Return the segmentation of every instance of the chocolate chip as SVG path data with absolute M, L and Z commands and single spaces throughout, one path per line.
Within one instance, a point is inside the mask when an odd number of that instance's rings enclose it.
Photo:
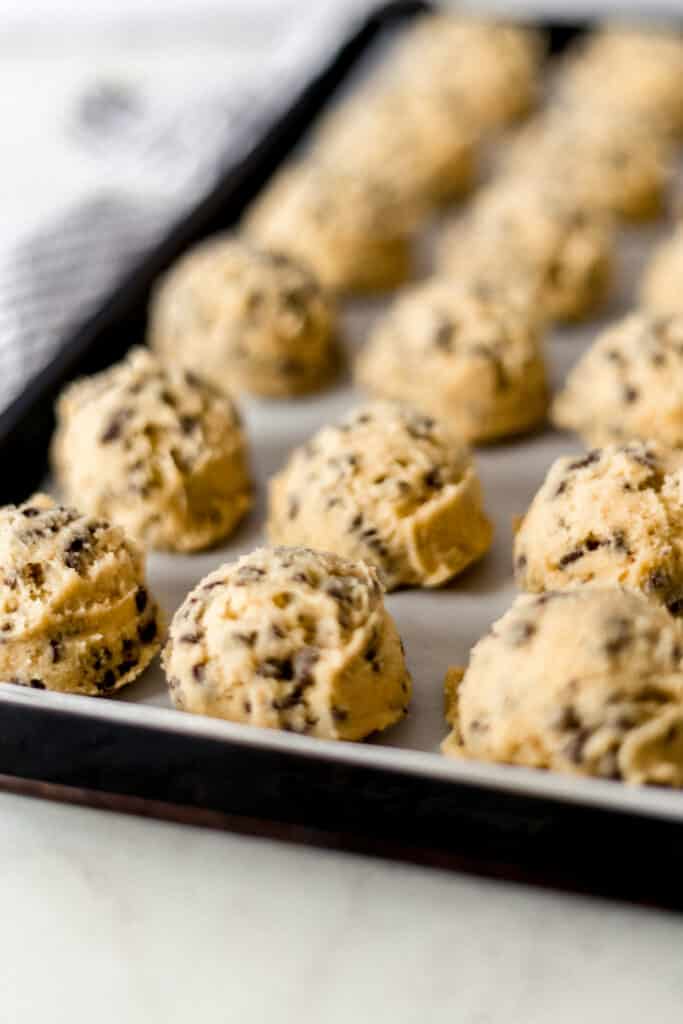
M 32 678 L 29 683 L 29 686 L 34 689 L 43 690 L 47 689 L 44 683 L 41 679 L 37 678 Z
M 112 669 L 107 669 L 107 670 L 101 680 L 97 681 L 95 685 L 98 690 L 105 690 L 110 689 L 116 685 L 116 675 Z
M 567 480 L 562 480 L 557 487 L 553 496 L 556 498 L 560 496 L 565 493 L 567 486 Z
M 148 644 L 152 642 L 157 635 L 157 624 L 155 620 L 151 619 L 147 623 L 143 624 L 138 627 L 138 635 L 141 643 Z
M 285 681 L 289 681 L 293 679 L 294 675 L 294 669 L 292 657 L 282 659 L 274 658 L 267 658 L 257 667 L 257 673 L 267 678 Z
M 639 390 L 631 386 L 625 386 L 623 392 L 623 398 L 625 403 L 630 404 L 634 403 L 639 397 Z
M 104 444 L 110 443 L 120 438 L 125 422 L 131 415 L 131 409 L 121 409 L 114 414 L 100 436 L 100 442 Z
M 583 549 L 576 549 L 567 553 L 561 557 L 558 563 L 558 568 L 563 569 L 569 565 L 577 561 L 583 557 L 585 553 Z
M 203 636 L 203 632 L 196 632 L 184 634 L 179 637 L 179 642 L 185 644 L 194 645 L 198 644 L 201 640 Z
M 189 415 L 182 415 L 179 420 L 181 431 L 186 435 L 192 432 L 198 424 L 199 421 L 197 416 Z
M 58 663 L 61 659 L 63 651 L 61 641 L 57 638 L 51 638 L 49 642 L 51 650 L 52 663 Z
M 65 550 L 64 564 L 68 567 L 80 573 L 82 569 L 82 555 L 85 545 L 85 539 L 80 536 L 75 536 L 67 546 Z
M 443 481 L 441 477 L 441 472 L 439 468 L 435 467 L 427 472 L 424 476 L 424 482 L 427 487 L 438 489 L 443 486 Z
M 257 635 L 257 631 L 251 631 L 249 632 L 238 632 L 233 634 L 235 640 L 250 648 L 254 646 L 256 641 Z
M 508 634 L 508 638 L 511 645 L 515 647 L 519 647 L 523 646 L 535 635 L 537 628 L 534 623 L 527 621 L 521 621 L 513 625 Z
M 294 657 L 293 661 L 294 677 L 302 686 L 308 686 L 313 684 L 314 680 L 312 669 L 319 660 L 320 654 L 318 648 L 309 646 L 301 649 Z
M 40 515 L 40 509 L 32 506 L 28 506 L 21 510 L 23 516 L 30 518 Z
M 205 663 L 196 663 L 192 668 L 192 674 L 194 679 L 198 682 L 202 682 L 205 677 Z
M 598 449 L 592 449 L 583 457 L 570 463 L 568 467 L 569 471 L 573 471 L 588 467 L 598 462 L 601 457 L 601 451 Z
M 347 720 L 349 716 L 349 711 L 332 705 L 331 711 L 332 717 L 334 721 L 339 722 L 343 722 Z
M 137 665 L 138 663 L 136 659 L 128 659 L 119 663 L 116 670 L 119 679 L 123 677 L 133 670 Z
M 142 587 L 139 587 L 136 592 L 135 597 L 135 605 L 138 613 L 142 613 L 146 608 L 148 601 L 148 595 L 146 589 Z

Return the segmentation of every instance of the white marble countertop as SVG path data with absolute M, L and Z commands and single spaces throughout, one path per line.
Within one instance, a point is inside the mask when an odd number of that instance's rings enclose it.
M 678 1024 L 683 1014 L 683 917 L 444 872 L 128 817 L 2 794 L 0 798 L 0 1020 L 9 1024 L 178 1024 L 274 1021 L 319 1024 L 361 1021 L 547 1024 L 657 1019 L 658 1024 Z M 264 43 L 255 18 L 276 0 L 252 0 L 250 29 L 236 15 L 237 4 L 205 3 L 206 21 L 196 17 L 197 5 L 179 0 L 139 4 L 94 2 L 8 0 L 0 17 L 0 115 L 3 123 L 0 211 L 0 244 L 53 211 L 77 184 L 87 187 L 93 169 L 63 145 L 63 114 L 70 98 L 93 73 L 160 74 L 191 79 L 193 68 L 220 69 L 230 44 L 232 61 L 251 60 Z M 162 27 L 156 20 L 160 9 L 170 12 Z

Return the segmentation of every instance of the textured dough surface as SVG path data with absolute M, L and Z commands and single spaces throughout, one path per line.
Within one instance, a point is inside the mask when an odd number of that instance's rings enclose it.
M 271 482 L 268 533 L 274 543 L 307 545 L 377 565 L 388 588 L 407 585 L 437 586 L 452 577 L 489 550 L 493 529 L 483 510 L 480 482 L 467 450 L 441 424 L 408 406 L 378 401 L 359 408 L 335 426 L 325 427 L 308 443 L 293 453 L 284 469 Z
M 557 426 L 577 432 L 587 444 L 598 447 L 614 442 L 636 438 L 655 440 L 671 447 L 683 447 L 683 317 L 669 317 L 643 313 L 633 313 L 609 327 L 601 334 L 568 375 L 564 388 L 557 396 L 553 405 L 553 420 Z
M 163 658 L 173 703 L 182 710 L 274 729 L 280 729 L 331 739 L 358 740 L 403 718 L 410 700 L 411 682 L 404 661 L 401 640 L 383 602 L 382 588 L 372 566 L 301 548 L 260 549 L 211 573 L 194 588 L 174 617 Z
M 382 181 L 374 181 L 364 174 L 309 159 L 286 167 L 278 174 L 247 213 L 244 227 L 247 235 L 264 246 L 293 255 L 311 268 L 325 287 L 337 292 L 359 292 L 388 289 L 403 283 L 410 275 L 412 267 L 411 236 L 414 229 L 415 210 L 406 211 L 398 196 Z
M 518 133 L 506 156 L 504 165 L 507 172 L 524 177 L 528 181 L 559 182 L 582 204 L 631 220 L 643 220 L 657 216 L 664 207 L 667 187 L 671 174 L 672 143 L 651 127 L 650 121 L 627 112 L 597 97 L 590 105 L 576 107 L 559 104 L 535 119 Z
M 406 88 L 426 97 L 435 92 L 449 98 L 453 109 L 481 132 L 501 127 L 525 115 L 537 103 L 544 48 L 541 37 L 533 30 L 489 20 L 446 14 L 434 14 L 421 17 L 413 29 L 405 33 L 395 56 L 393 74 Z
M 265 251 L 233 236 L 216 237 L 199 245 L 183 256 L 161 281 L 153 298 L 150 314 L 150 344 L 170 364 L 178 363 L 194 369 L 234 392 L 244 391 L 263 396 L 289 396 L 313 391 L 328 383 L 338 366 L 335 311 L 332 302 L 309 271 L 284 254 Z
M 491 185 L 475 200 L 467 216 L 445 229 L 440 246 L 440 265 L 443 273 L 457 280 L 478 281 L 502 289 L 511 284 L 526 291 L 552 320 L 575 320 L 587 316 L 604 302 L 611 284 L 614 242 L 610 218 L 577 196 L 552 184 L 511 177 Z
M 67 500 L 92 514 L 115 521 L 145 547 L 189 551 L 206 547 L 229 535 L 251 504 L 245 440 L 236 408 L 226 394 L 190 370 L 164 365 L 150 352 L 137 347 L 122 362 L 101 373 L 70 385 L 60 399 L 57 408 L 58 425 L 53 444 L 53 462 L 60 487 Z
M 533 592 L 562 589 L 578 584 L 612 585 L 621 584 L 641 590 L 676 613 L 683 611 L 683 453 L 671 451 L 652 442 L 633 441 L 628 444 L 595 449 L 585 454 L 555 460 L 516 534 L 514 550 L 516 579 L 521 589 Z
M 638 113 L 663 131 L 683 132 L 683 40 L 679 33 L 615 25 L 593 33 L 569 56 L 559 88 L 574 100 L 586 104 L 606 100 L 632 114 Z
M 458 198 L 470 189 L 475 179 L 477 163 L 477 135 L 468 118 L 457 116 L 448 97 L 438 93 L 420 94 L 399 82 L 383 83 L 367 88 L 336 110 L 324 121 L 315 144 L 315 152 L 323 162 L 351 169 L 357 174 L 382 183 L 403 203 L 416 211 L 416 216 L 433 204 Z
M 356 374 L 360 386 L 381 397 L 411 401 L 421 410 L 442 420 L 454 433 L 467 441 L 487 441 L 526 430 L 543 421 L 549 403 L 542 344 L 542 326 L 523 303 L 519 303 L 504 290 L 482 287 L 463 287 L 444 279 L 432 279 L 405 292 L 380 321 L 357 361 Z
M 0 508 L 0 680 L 34 688 L 91 695 L 105 695 L 121 688 L 141 673 L 157 652 L 160 639 L 159 609 L 146 588 L 142 553 L 117 526 L 56 504 L 42 494 L 21 505 Z
M 451 710 L 456 724 L 443 746 L 443 753 L 639 783 L 683 786 L 683 631 L 680 621 L 635 590 L 586 588 L 521 596 L 472 651 L 469 665 L 457 690 L 457 708 Z
M 665 315 L 683 315 L 683 227 L 679 227 L 674 234 L 659 245 L 654 251 L 649 263 L 646 268 L 641 287 L 641 299 L 644 306 L 654 313 Z

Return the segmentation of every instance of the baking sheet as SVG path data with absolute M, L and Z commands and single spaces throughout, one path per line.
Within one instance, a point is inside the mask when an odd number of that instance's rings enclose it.
M 495 526 L 495 543 L 485 558 L 444 588 L 433 591 L 405 590 L 385 597 L 405 644 L 407 660 L 415 683 L 410 712 L 402 723 L 361 745 L 336 744 L 307 737 L 275 733 L 172 711 L 169 715 L 144 714 L 144 708 L 172 709 L 158 660 L 134 684 L 115 697 L 96 700 L 22 690 L 0 685 L 0 699 L 37 705 L 42 701 L 63 709 L 149 724 L 279 749 L 289 748 L 332 758 L 365 760 L 404 771 L 452 776 L 497 787 L 551 793 L 558 798 L 615 805 L 670 817 L 683 817 L 683 804 L 679 794 L 631 789 L 615 783 L 554 776 L 513 767 L 448 761 L 439 754 L 439 746 L 448 729 L 443 712 L 443 677 L 449 664 L 467 664 L 470 648 L 511 603 L 516 592 L 512 575 L 512 518 L 524 513 L 552 461 L 560 455 L 581 449 L 578 440 L 547 428 L 535 434 L 479 449 L 474 453 L 483 484 L 486 508 Z M 278 401 L 240 400 L 250 446 L 257 499 L 250 515 L 225 546 L 197 555 L 149 555 L 148 581 L 169 620 L 190 589 L 208 572 L 267 541 L 264 534 L 267 480 L 282 467 L 290 451 L 364 398 L 352 385 L 348 371 L 331 390 L 303 399 Z M 605 324 L 627 312 L 634 304 L 636 283 L 653 246 L 671 231 L 671 222 L 660 221 L 652 226 L 620 229 L 617 276 L 610 304 L 588 324 L 548 331 L 547 352 L 551 383 L 557 389 L 569 369 Z M 343 343 L 350 358 L 363 345 L 373 325 L 396 297 L 346 301 L 342 310 Z M 429 273 L 438 225 L 431 224 L 418 243 L 420 275 Z M 386 42 L 365 58 L 349 89 L 377 63 Z
M 486 508 L 495 525 L 495 543 L 489 554 L 446 587 L 433 591 L 410 589 L 387 595 L 386 602 L 403 638 L 414 683 L 414 697 L 406 720 L 368 743 L 432 752 L 436 755 L 447 728 L 443 713 L 443 677 L 449 664 L 466 664 L 471 646 L 508 607 L 517 592 L 512 578 L 512 519 L 523 514 L 553 459 L 562 454 L 582 449 L 578 440 L 548 428 L 535 434 L 478 449 L 474 455 L 482 479 Z M 249 518 L 228 543 L 208 553 L 188 556 L 152 554 L 149 559 L 149 583 L 169 617 L 198 580 L 216 567 L 266 542 L 264 531 L 268 477 L 280 469 L 292 448 L 306 441 L 319 427 L 336 420 L 365 397 L 352 386 L 348 374 L 333 390 L 301 400 L 277 401 L 241 401 L 250 446 L 258 499 Z M 635 284 L 653 244 L 671 229 L 666 223 L 620 231 L 618 276 L 612 300 L 599 317 L 584 325 L 553 330 L 548 333 L 547 349 L 552 385 L 557 388 L 568 370 L 605 324 L 628 310 L 633 303 Z M 372 326 L 392 301 L 392 297 L 344 303 L 342 319 L 345 346 L 350 357 L 363 345 Z M 170 707 L 162 672 L 157 664 L 117 699 Z M 428 268 L 431 237 L 420 254 L 424 271 Z

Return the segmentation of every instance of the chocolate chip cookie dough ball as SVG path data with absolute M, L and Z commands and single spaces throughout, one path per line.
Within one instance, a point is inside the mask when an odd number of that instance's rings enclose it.
M 439 423 L 408 406 L 379 401 L 359 408 L 337 425 L 323 428 L 310 442 L 294 452 L 283 470 L 271 481 L 268 531 L 273 543 L 304 544 L 377 565 L 389 590 L 402 585 L 436 586 L 447 581 L 485 553 L 491 545 L 492 527 L 483 510 L 479 479 L 466 449 Z
M 36 689 L 106 696 L 136 679 L 156 654 L 160 639 L 159 610 L 146 587 L 142 552 L 124 536 L 123 531 L 104 520 L 81 514 L 73 508 L 58 505 L 44 495 L 37 495 L 22 505 L 0 508 L 0 679 Z
M 516 578 L 521 589 L 533 592 L 559 590 L 579 584 L 622 585 L 641 590 L 676 614 L 683 612 L 683 452 L 673 452 L 653 442 L 634 441 L 592 450 L 585 455 L 560 458 L 554 462 L 517 532 L 514 548 Z
M 308 160 L 288 167 L 281 171 L 248 212 L 244 226 L 247 235 L 261 245 L 291 254 L 310 267 L 325 287 L 335 292 L 362 292 L 389 289 L 404 282 L 411 273 L 411 236 L 414 230 L 415 210 L 407 211 L 385 182 L 372 180 L 365 174 Z
M 397 81 L 363 91 L 336 111 L 324 122 L 316 144 L 316 153 L 323 161 L 384 184 L 406 209 L 414 210 L 417 219 L 433 205 L 459 198 L 470 190 L 476 178 L 478 133 L 473 116 L 465 112 L 466 102 L 457 104 L 449 97 L 433 90 L 426 96 Z
M 93 515 L 103 516 L 124 527 L 128 534 L 147 548 L 191 551 L 207 547 L 230 534 L 251 504 L 245 440 L 236 410 L 229 396 L 192 371 L 162 364 L 147 349 L 133 349 L 124 361 L 99 374 L 73 383 L 58 401 L 57 411 L 58 425 L 52 448 L 53 463 L 59 486 L 66 498 Z
M 557 427 L 577 432 L 589 446 L 599 446 L 630 439 L 656 440 L 670 447 L 683 447 L 683 317 L 661 317 L 645 313 L 633 313 L 604 331 L 571 371 L 564 387 L 553 403 L 552 417 Z
M 641 299 L 644 306 L 654 313 L 666 315 L 671 314 L 683 315 L 683 226 L 679 226 L 675 233 L 656 248 L 646 269 L 641 287 Z
M 605 301 L 611 282 L 614 246 L 613 234 L 609 218 L 567 191 L 561 192 L 555 184 L 542 187 L 539 183 L 511 178 L 491 186 L 476 200 L 467 216 L 446 229 L 440 244 L 439 260 L 442 273 L 456 280 L 479 281 L 501 288 L 513 283 L 526 289 L 551 320 L 576 320 L 588 316 Z
M 532 30 L 491 20 L 463 17 L 450 14 L 433 14 L 421 18 L 400 44 L 394 63 L 395 75 L 407 88 L 426 95 L 433 90 L 449 96 L 458 111 L 458 102 L 466 101 L 472 124 L 477 125 L 480 131 L 488 131 L 506 125 L 524 115 L 535 106 L 539 95 L 540 72 L 545 48 L 540 35 Z
M 607 98 L 612 104 L 640 114 L 665 131 L 683 133 L 683 38 L 676 32 L 650 30 L 614 24 L 592 34 L 571 54 L 560 80 L 560 91 L 575 101 L 587 105 Z
M 425 412 L 442 420 L 457 435 L 467 441 L 485 442 L 530 429 L 544 420 L 548 398 L 542 343 L 542 326 L 502 290 L 463 287 L 445 280 L 433 279 L 403 294 L 375 330 L 357 362 L 357 378 L 361 386 L 378 396 L 409 401 Z
M 628 220 L 640 221 L 657 216 L 664 209 L 672 162 L 672 144 L 643 117 L 597 98 L 590 106 L 556 105 L 519 132 L 504 158 L 505 173 L 523 177 L 528 182 L 538 181 L 542 188 L 548 182 L 559 182 L 580 203 Z
M 683 631 L 678 620 L 638 592 L 615 587 L 607 589 L 587 588 L 520 597 L 472 651 L 469 666 L 456 690 L 450 716 L 454 729 L 441 748 L 445 754 L 639 783 L 683 786 Z
M 234 393 L 246 392 L 265 397 L 289 397 L 313 391 L 328 383 L 338 368 L 338 351 L 336 339 L 336 315 L 331 301 L 311 273 L 288 255 L 263 250 L 233 236 L 216 237 L 195 247 L 176 264 L 161 281 L 153 299 L 150 316 L 150 344 L 168 364 L 180 364 L 202 373 Z
M 368 565 L 301 548 L 260 549 L 211 573 L 194 588 L 174 617 L 163 657 L 172 700 L 177 708 L 199 714 L 330 739 L 359 740 L 402 719 L 410 701 L 411 681 L 405 665 L 400 637 L 383 604 L 382 589 L 374 569 Z

